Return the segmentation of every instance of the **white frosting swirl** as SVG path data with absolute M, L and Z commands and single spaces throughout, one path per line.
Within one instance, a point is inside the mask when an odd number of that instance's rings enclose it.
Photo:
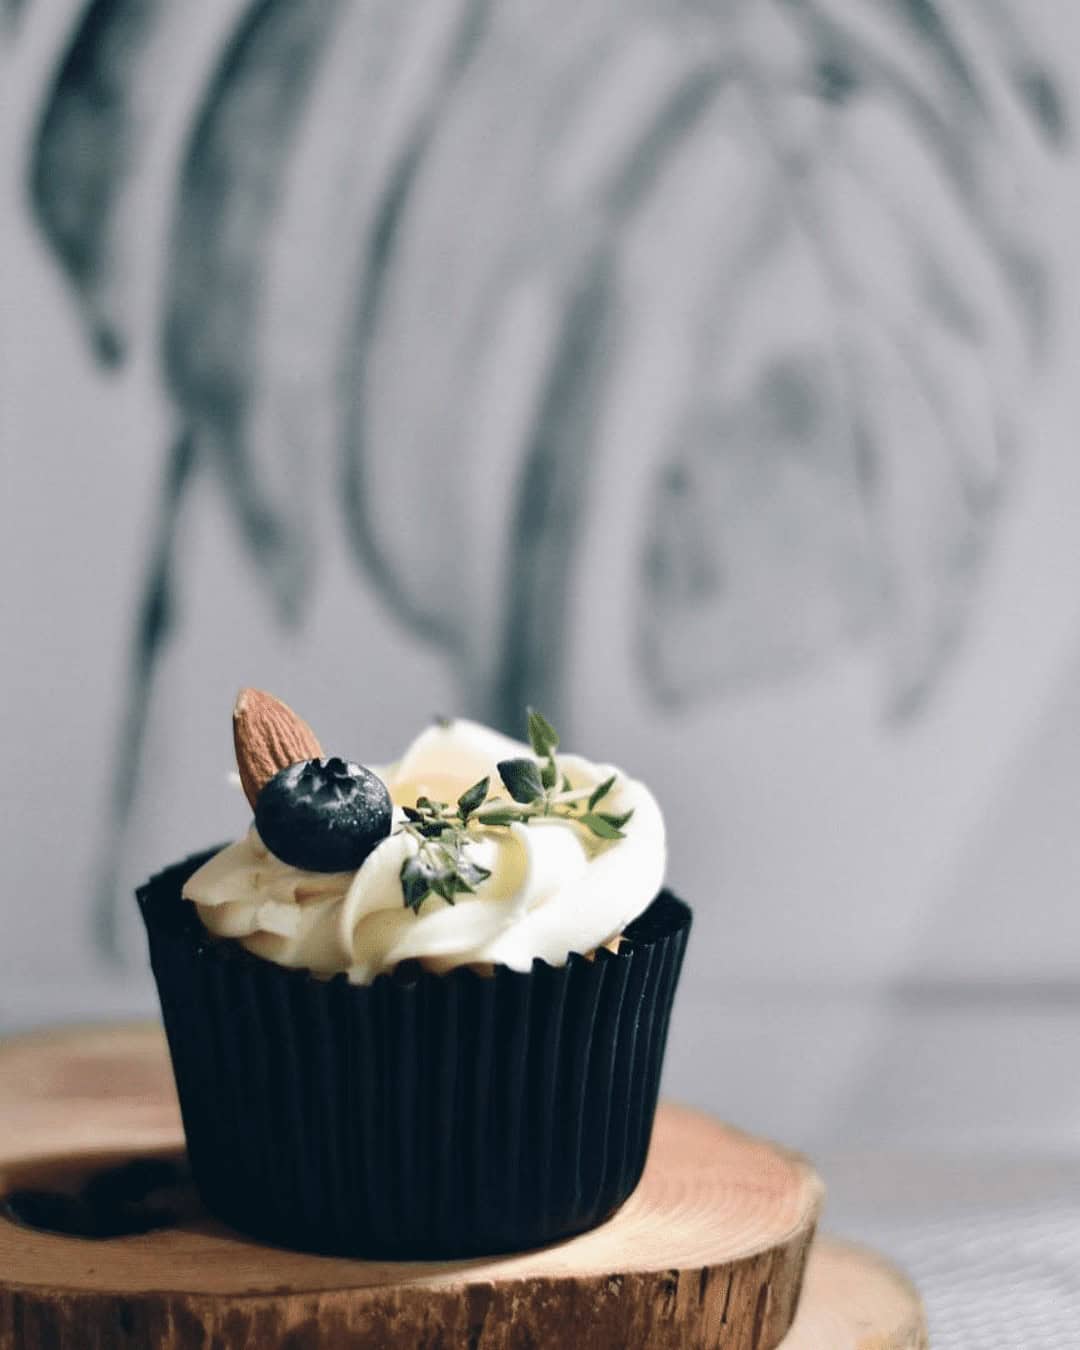
M 621 840 L 598 840 L 582 825 L 555 816 L 476 831 L 466 848 L 470 859 L 490 871 L 490 877 L 451 905 L 432 893 L 415 913 L 404 906 L 400 875 L 402 863 L 418 846 L 410 835 L 395 832 L 379 844 L 355 873 L 319 873 L 296 869 L 271 855 L 254 830 L 210 859 L 185 884 L 182 895 L 196 904 L 204 925 L 217 936 L 236 938 L 256 954 L 286 966 L 303 967 L 325 976 L 345 970 L 353 982 L 366 983 L 405 960 L 415 959 L 431 970 L 445 970 L 461 964 L 500 964 L 527 971 L 536 957 L 560 966 L 571 952 L 586 953 L 613 939 L 651 903 L 662 883 L 666 859 L 664 824 L 659 808 L 648 788 L 609 765 L 596 765 L 575 755 L 557 755 L 558 768 L 574 789 L 588 789 L 616 776 L 602 808 L 617 814 L 633 811 Z M 497 761 L 530 755 L 529 747 L 475 723 L 460 719 L 422 731 L 398 763 L 377 771 L 386 783 L 395 806 L 395 828 L 420 795 L 450 802 L 485 775 L 498 785 Z

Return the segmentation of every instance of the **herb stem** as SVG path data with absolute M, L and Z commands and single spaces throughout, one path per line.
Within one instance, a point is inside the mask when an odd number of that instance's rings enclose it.
M 500 779 L 511 796 L 489 795 L 490 777 L 479 780 L 459 796 L 455 808 L 422 795 L 413 807 L 403 807 L 406 818 L 397 829 L 417 841 L 417 852 L 402 863 L 401 879 L 405 905 L 417 912 L 432 891 L 452 905 L 457 894 L 470 893 L 492 873 L 464 855 L 468 843 L 477 841 L 478 831 L 497 829 L 543 817 L 568 821 L 580 825 L 601 841 L 623 839 L 623 828 L 634 812 L 617 815 L 596 808 L 617 782 L 614 774 L 593 788 L 573 788 L 565 774 L 561 775 L 554 755 L 559 743 L 556 731 L 539 713 L 529 710 L 529 740 L 537 759 L 524 757 L 502 761 L 497 766 Z

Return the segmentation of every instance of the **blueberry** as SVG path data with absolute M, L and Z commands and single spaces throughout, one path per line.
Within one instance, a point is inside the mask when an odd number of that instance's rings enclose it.
M 378 776 L 362 766 L 333 757 L 298 762 L 280 771 L 262 787 L 255 805 L 255 826 L 266 847 L 282 861 L 306 870 L 332 872 L 355 870 L 391 829 L 392 805 L 386 786 Z

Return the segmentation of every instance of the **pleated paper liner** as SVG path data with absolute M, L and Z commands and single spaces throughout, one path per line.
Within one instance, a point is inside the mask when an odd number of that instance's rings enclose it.
M 183 882 L 209 853 L 169 868 L 139 890 L 194 1176 L 208 1210 L 238 1229 L 271 1242 L 315 1251 L 381 1258 L 420 1259 L 496 1254 L 540 1245 L 597 1226 L 625 1201 L 641 1178 L 651 1133 L 670 1014 L 691 921 L 689 908 L 666 891 L 627 929 L 617 954 L 601 948 L 592 960 L 573 955 L 561 969 L 536 961 L 528 974 L 498 967 L 490 978 L 464 968 L 437 976 L 414 966 L 361 987 L 279 967 L 205 931 L 193 906 L 179 897 Z

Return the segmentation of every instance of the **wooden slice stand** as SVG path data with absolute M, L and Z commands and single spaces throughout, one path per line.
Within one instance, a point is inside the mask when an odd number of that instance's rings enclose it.
M 822 1198 L 822 1185 L 806 1161 L 690 1111 L 667 1105 L 659 1113 L 645 1179 L 629 1202 L 601 1229 L 532 1253 L 495 1259 L 421 1264 L 362 1262 L 305 1255 L 252 1243 L 195 1210 L 171 1228 L 100 1241 L 60 1236 L 0 1219 L 0 1350 L 45 1346 L 68 1350 L 280 1348 L 352 1347 L 507 1350 L 513 1347 L 719 1347 L 729 1350 L 889 1350 L 919 1350 L 927 1344 L 919 1301 L 910 1286 L 875 1257 L 835 1243 L 811 1244 Z M 164 1039 L 157 1028 L 146 1026 L 43 1034 L 0 1043 L 0 1192 L 56 1185 L 124 1159 L 180 1155 L 182 1137 Z

